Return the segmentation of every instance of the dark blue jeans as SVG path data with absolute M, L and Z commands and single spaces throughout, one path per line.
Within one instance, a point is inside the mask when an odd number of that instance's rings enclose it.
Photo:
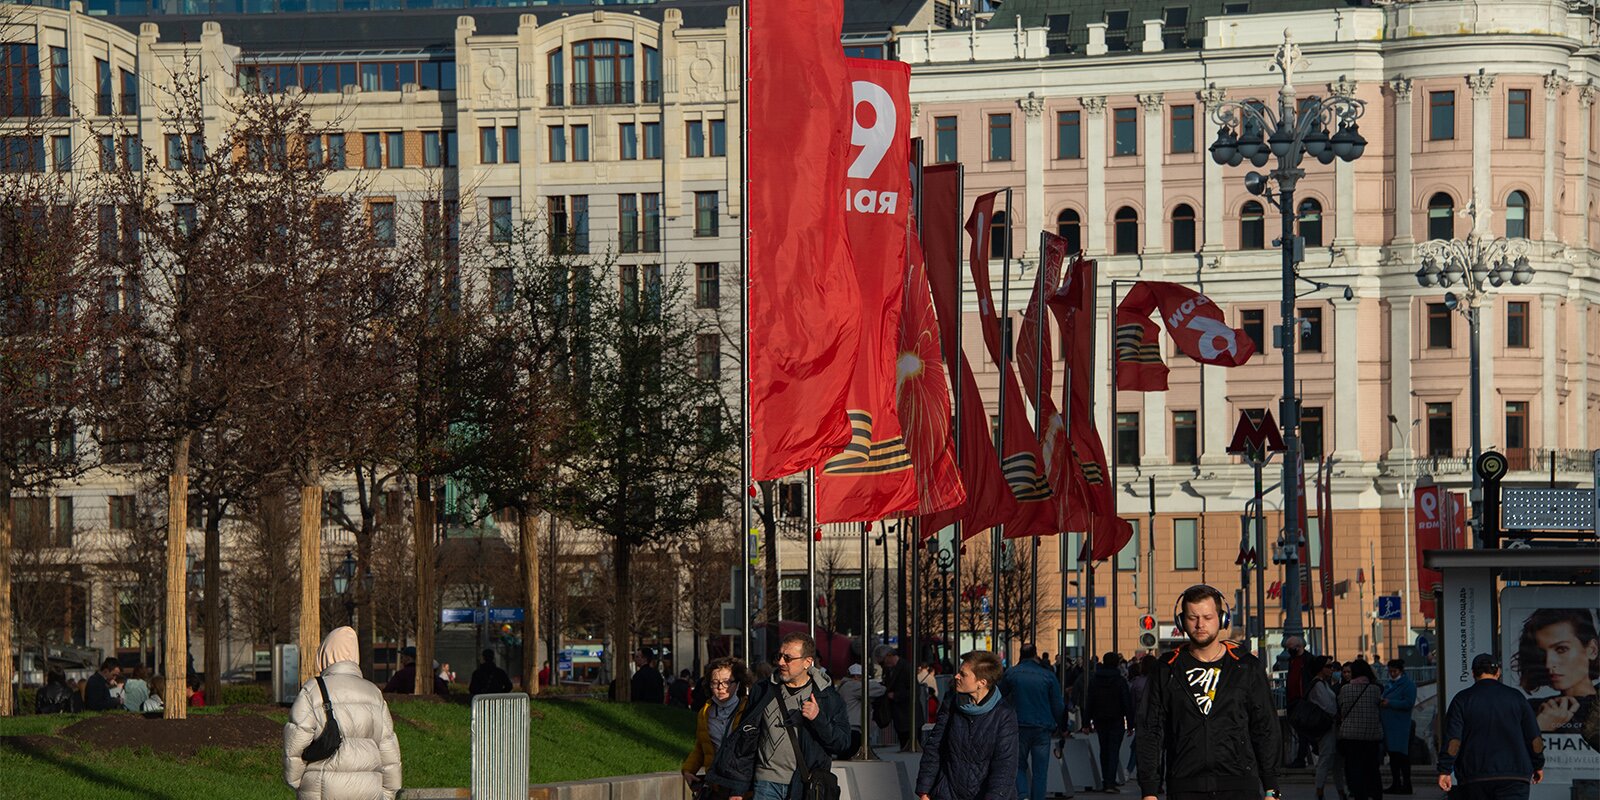
M 1095 728 L 1100 748 L 1099 760 L 1101 771 L 1102 788 L 1110 788 L 1117 785 L 1120 750 L 1125 732 L 1121 720 L 1113 722 L 1096 723 Z
M 1044 800 L 1047 792 L 1048 771 L 1051 763 L 1050 754 L 1051 732 L 1044 728 L 1029 726 L 1019 726 L 1018 733 L 1019 738 L 1018 763 L 1016 783 L 1019 800 Z

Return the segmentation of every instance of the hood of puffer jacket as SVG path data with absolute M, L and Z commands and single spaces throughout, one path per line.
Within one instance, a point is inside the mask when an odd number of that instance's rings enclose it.
M 359 658 L 358 636 L 350 626 L 342 626 L 329 632 L 319 648 L 317 665 L 319 673 L 324 672 L 332 665 L 341 661 L 358 662 Z

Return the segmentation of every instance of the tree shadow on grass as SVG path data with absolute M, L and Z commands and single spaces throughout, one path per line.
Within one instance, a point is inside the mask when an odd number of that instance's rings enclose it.
M 133 796 L 158 800 L 181 800 L 177 796 L 158 792 L 147 786 L 135 785 L 122 780 L 109 770 L 98 769 L 62 755 L 59 746 L 53 746 L 43 737 L 7 737 L 4 746 L 32 759 L 57 768 L 66 773 L 92 784 L 109 789 L 120 790 Z
M 621 719 L 629 708 L 638 708 L 630 705 L 593 702 L 589 703 L 574 703 L 569 707 L 571 713 L 589 723 L 632 741 L 645 749 L 676 761 L 681 759 L 687 751 L 682 742 L 661 734 L 652 735 L 627 724 L 627 720 Z M 663 724 L 659 720 L 640 714 L 637 719 L 649 721 L 652 725 Z

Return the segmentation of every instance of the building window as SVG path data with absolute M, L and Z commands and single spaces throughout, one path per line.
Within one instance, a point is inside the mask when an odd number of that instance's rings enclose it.
M 574 105 L 598 105 L 629 104 L 633 102 L 634 77 L 633 70 L 633 43 L 625 40 L 597 39 L 574 43 L 572 47 L 572 101 Z
M 1081 159 L 1081 111 L 1062 111 L 1057 113 L 1057 136 L 1058 140 L 1057 159 Z
M 570 197 L 571 215 L 571 252 L 575 254 L 589 254 L 588 195 L 575 195 Z
M 1506 211 L 1506 238 L 1528 238 L 1528 207 L 1529 203 L 1527 195 L 1520 191 L 1513 191 L 1507 196 Z
M 1046 38 L 1047 52 L 1052 55 L 1061 55 L 1071 53 L 1073 48 L 1070 42 L 1071 24 L 1071 15 L 1066 13 L 1060 14 L 1050 14 L 1046 16 L 1047 31 Z M 947 23 L 940 27 L 950 27 Z
M 703 309 L 714 309 L 720 307 L 720 265 L 716 263 L 698 263 L 696 267 L 696 307 Z
M 405 164 L 404 156 L 405 152 L 403 133 L 397 131 L 387 133 L 387 167 L 392 168 L 403 168 Z
M 347 165 L 347 151 L 344 133 L 330 133 L 327 137 L 327 162 L 330 169 L 335 170 L 345 170 Z
M 660 223 L 660 193 L 645 193 L 640 196 L 643 216 L 643 225 L 641 251 L 651 253 L 660 252 L 661 248 Z
M 1454 218 L 1453 199 L 1448 193 L 1440 192 L 1435 194 L 1430 198 L 1428 206 L 1428 240 L 1448 240 L 1453 238 L 1453 224 Z
M 1066 241 L 1068 255 L 1081 252 L 1081 220 L 1079 215 L 1075 210 L 1065 209 L 1058 214 L 1057 221 L 1057 235 Z
M 1262 204 L 1256 201 L 1247 201 L 1241 209 L 1240 224 L 1240 249 L 1263 249 L 1265 245 L 1265 235 L 1264 212 Z
M 375 243 L 384 247 L 393 247 L 395 243 L 395 209 L 393 201 L 373 201 L 368 205 L 370 233 Z
M 1428 347 L 1432 349 L 1449 349 L 1453 347 L 1451 310 L 1443 303 L 1427 303 Z
M 1507 308 L 1506 347 L 1511 348 L 1529 348 L 1529 303 L 1525 301 L 1509 301 Z
M 69 54 L 65 47 L 50 47 L 51 64 L 52 112 L 53 116 L 69 116 L 71 112 Z
M 492 242 L 500 244 L 511 243 L 513 236 L 512 199 L 508 197 L 496 197 L 489 200 L 489 206 L 491 226 L 490 237 Z
M 1187 204 L 1180 204 L 1173 209 L 1171 224 L 1172 231 L 1171 240 L 1171 252 L 1194 252 L 1196 248 L 1196 224 L 1195 213 L 1192 207 Z
M 72 168 L 72 156 L 71 137 L 66 135 L 52 137 L 51 142 L 53 169 L 58 172 L 69 172 Z
M 1531 91 L 1526 89 L 1512 89 L 1508 92 L 1507 103 L 1507 138 L 1514 139 L 1530 139 L 1530 121 Z
M 1300 431 L 1302 442 L 1302 451 L 1307 461 L 1320 459 L 1324 453 L 1324 424 L 1323 409 L 1319 407 L 1302 407 L 1300 414 Z
M 720 380 L 720 351 L 718 334 L 699 334 L 696 338 L 697 376 L 703 380 Z
M 713 237 L 718 236 L 719 226 L 718 193 L 714 191 L 695 192 L 695 237 Z
M 1454 140 L 1455 120 L 1455 91 L 1437 91 L 1429 93 L 1429 140 Z
M 1317 200 L 1310 198 L 1305 198 L 1299 205 L 1297 220 L 1299 235 L 1303 238 L 1305 247 L 1323 247 L 1323 225 L 1322 208 Z
M 572 157 L 573 162 L 586 162 L 590 160 L 590 142 L 588 125 L 573 125 L 571 131 Z M 508 162 L 513 160 L 508 158 Z
M 1301 320 L 1300 329 L 1299 344 L 1301 352 L 1316 353 L 1323 353 L 1323 309 L 1319 307 L 1298 308 L 1298 314 Z
M 100 116 L 109 116 L 113 114 L 113 89 L 110 65 L 106 60 L 95 58 L 97 87 L 96 98 L 96 113 Z
M 1241 328 L 1246 335 L 1252 342 L 1257 353 L 1264 353 L 1265 319 L 1265 312 L 1261 309 L 1245 309 L 1240 312 Z
M 1115 447 L 1117 463 L 1125 465 L 1138 465 L 1141 451 L 1139 417 L 1138 412 L 1120 412 L 1115 415 L 1116 439 Z
M 422 135 L 423 167 L 441 167 L 443 163 L 443 145 L 440 131 L 424 131 Z
M 1107 49 L 1112 52 L 1123 51 L 1130 49 L 1127 40 L 1130 15 L 1128 10 L 1108 10 L 1103 13 L 1107 28 L 1105 33 Z
M 710 120 L 710 155 L 714 157 L 721 157 L 726 156 L 726 125 L 725 120 L 719 119 Z
M 1141 519 L 1126 519 L 1132 529 L 1133 533 L 1130 539 L 1119 552 L 1116 557 L 1116 566 L 1119 571 L 1135 571 L 1139 568 L 1141 539 L 1140 535 Z
M 630 193 L 618 195 L 619 221 L 619 250 L 623 253 L 634 253 L 639 251 L 639 224 L 638 199 L 636 195 Z
M 506 164 L 520 163 L 520 138 L 518 126 L 507 126 L 502 129 L 503 147 L 503 159 Z
M 490 126 L 480 128 L 480 153 L 479 160 L 480 164 L 495 164 L 499 162 L 499 144 L 497 128 Z
M 1010 114 L 990 114 L 989 119 L 989 161 L 1010 161 L 1012 157 L 1012 126 Z
M 382 135 L 378 133 L 363 133 L 363 167 L 367 169 L 380 169 L 383 163 L 382 154 Z
M 957 118 L 953 116 L 935 117 L 935 162 L 940 163 L 953 163 L 957 161 Z
M 1198 440 L 1197 412 L 1192 410 L 1173 412 L 1173 447 L 1175 463 L 1193 465 L 1198 464 L 1199 455 Z
M 563 51 L 559 48 L 547 53 L 547 76 L 549 80 L 547 102 L 548 106 L 557 107 L 565 106 L 565 88 Z
M 128 116 L 137 116 L 139 112 L 139 93 L 137 77 L 132 71 L 122 70 L 121 75 L 122 91 L 120 100 L 121 114 Z
M 1117 211 L 1114 218 L 1114 254 L 1136 254 L 1139 250 L 1139 228 L 1137 211 L 1128 206 L 1124 206 Z
M 515 292 L 512 269 L 507 267 L 495 267 L 490 270 L 490 289 L 493 311 L 497 313 L 505 313 L 510 311 L 514 308 Z
M 1114 137 L 1114 156 L 1125 156 L 1138 155 L 1138 140 L 1137 108 L 1116 108 L 1113 113 Z
M 554 163 L 566 162 L 567 156 L 566 127 L 557 125 L 548 127 L 549 134 L 548 138 L 549 150 L 548 160 Z
M 1426 407 L 1426 418 L 1428 441 L 1428 456 L 1448 457 L 1453 454 L 1453 412 L 1451 403 L 1429 403 Z
M 699 158 L 705 156 L 704 124 L 699 120 L 691 120 L 686 122 L 686 158 Z
M 56 514 L 56 541 L 64 546 L 69 546 L 75 530 L 74 498 L 70 496 L 59 496 L 56 501 L 57 505 Z
M 1522 451 L 1528 447 L 1528 403 L 1521 401 L 1506 402 L 1505 411 L 1505 446 L 1508 451 Z M 1526 461 L 1524 454 L 1518 453 L 1522 461 Z M 1526 468 L 1525 462 L 1518 466 Z
M 1194 153 L 1194 105 L 1174 105 L 1171 110 L 1169 137 L 1169 148 L 1171 153 Z
M 643 126 L 644 138 L 644 159 L 662 159 L 663 147 L 661 122 L 644 122 Z
M 1194 518 L 1179 518 L 1173 520 L 1173 546 L 1174 568 L 1178 570 L 1198 570 L 1198 520 Z
M 1009 242 L 1009 229 L 1007 215 L 1005 211 L 998 211 L 993 214 L 990 226 L 990 257 L 994 259 L 1004 259 L 1008 254 L 1007 246 Z
M 110 495 L 109 500 L 109 523 L 111 528 L 115 530 L 132 530 L 136 524 L 135 495 Z
M 102 173 L 112 173 L 116 171 L 116 151 L 114 138 L 109 135 L 101 135 L 97 138 L 99 167 Z

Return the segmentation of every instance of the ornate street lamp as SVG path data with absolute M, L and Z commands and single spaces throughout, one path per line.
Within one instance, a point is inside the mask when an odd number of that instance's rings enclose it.
M 1356 122 L 1366 110 L 1364 102 L 1348 96 L 1312 97 L 1297 100 L 1292 82 L 1294 71 L 1308 65 L 1286 30 L 1283 43 L 1276 50 L 1271 67 L 1283 73 L 1283 83 L 1275 110 L 1256 100 L 1220 102 L 1210 113 L 1220 129 L 1209 151 L 1216 163 L 1234 167 L 1246 161 L 1260 169 L 1276 158 L 1276 167 L 1264 173 L 1251 171 L 1245 178 L 1246 189 L 1275 206 L 1281 215 L 1282 285 L 1281 310 L 1282 323 L 1277 336 L 1283 352 L 1283 386 L 1280 413 L 1285 448 L 1283 489 L 1285 510 L 1298 507 L 1301 488 L 1297 472 L 1302 455 L 1299 437 L 1299 410 L 1294 369 L 1296 283 L 1295 263 L 1303 257 L 1303 248 L 1294 232 L 1296 183 L 1306 174 L 1300 165 L 1307 155 L 1325 165 L 1337 160 L 1354 161 L 1364 153 L 1366 142 Z M 1285 605 L 1284 636 L 1302 634 L 1299 579 L 1298 547 L 1301 536 L 1296 515 L 1286 512 L 1284 530 L 1285 591 L 1290 600 Z
M 1522 286 L 1533 282 L 1534 272 L 1527 257 L 1530 249 L 1529 240 L 1479 235 L 1478 230 L 1478 212 L 1474 202 L 1469 202 L 1463 214 L 1472 220 L 1471 229 L 1465 239 L 1433 240 L 1419 244 L 1415 250 L 1421 264 L 1415 275 L 1418 282 L 1424 288 L 1459 288 L 1461 296 L 1454 291 L 1446 291 L 1443 302 L 1449 310 L 1464 314 L 1470 324 L 1470 372 L 1471 458 L 1468 466 L 1472 481 L 1470 522 L 1478 548 L 1498 544 L 1486 542 L 1481 520 L 1482 482 L 1475 466 L 1481 453 L 1480 311 L 1480 307 L 1489 289 L 1505 285 Z
M 340 565 L 333 571 L 332 580 L 334 590 L 343 600 L 347 614 L 347 624 L 353 627 L 355 623 L 353 617 L 355 605 L 354 597 L 350 594 L 350 584 L 356 569 L 356 563 L 351 552 L 348 550 Z

